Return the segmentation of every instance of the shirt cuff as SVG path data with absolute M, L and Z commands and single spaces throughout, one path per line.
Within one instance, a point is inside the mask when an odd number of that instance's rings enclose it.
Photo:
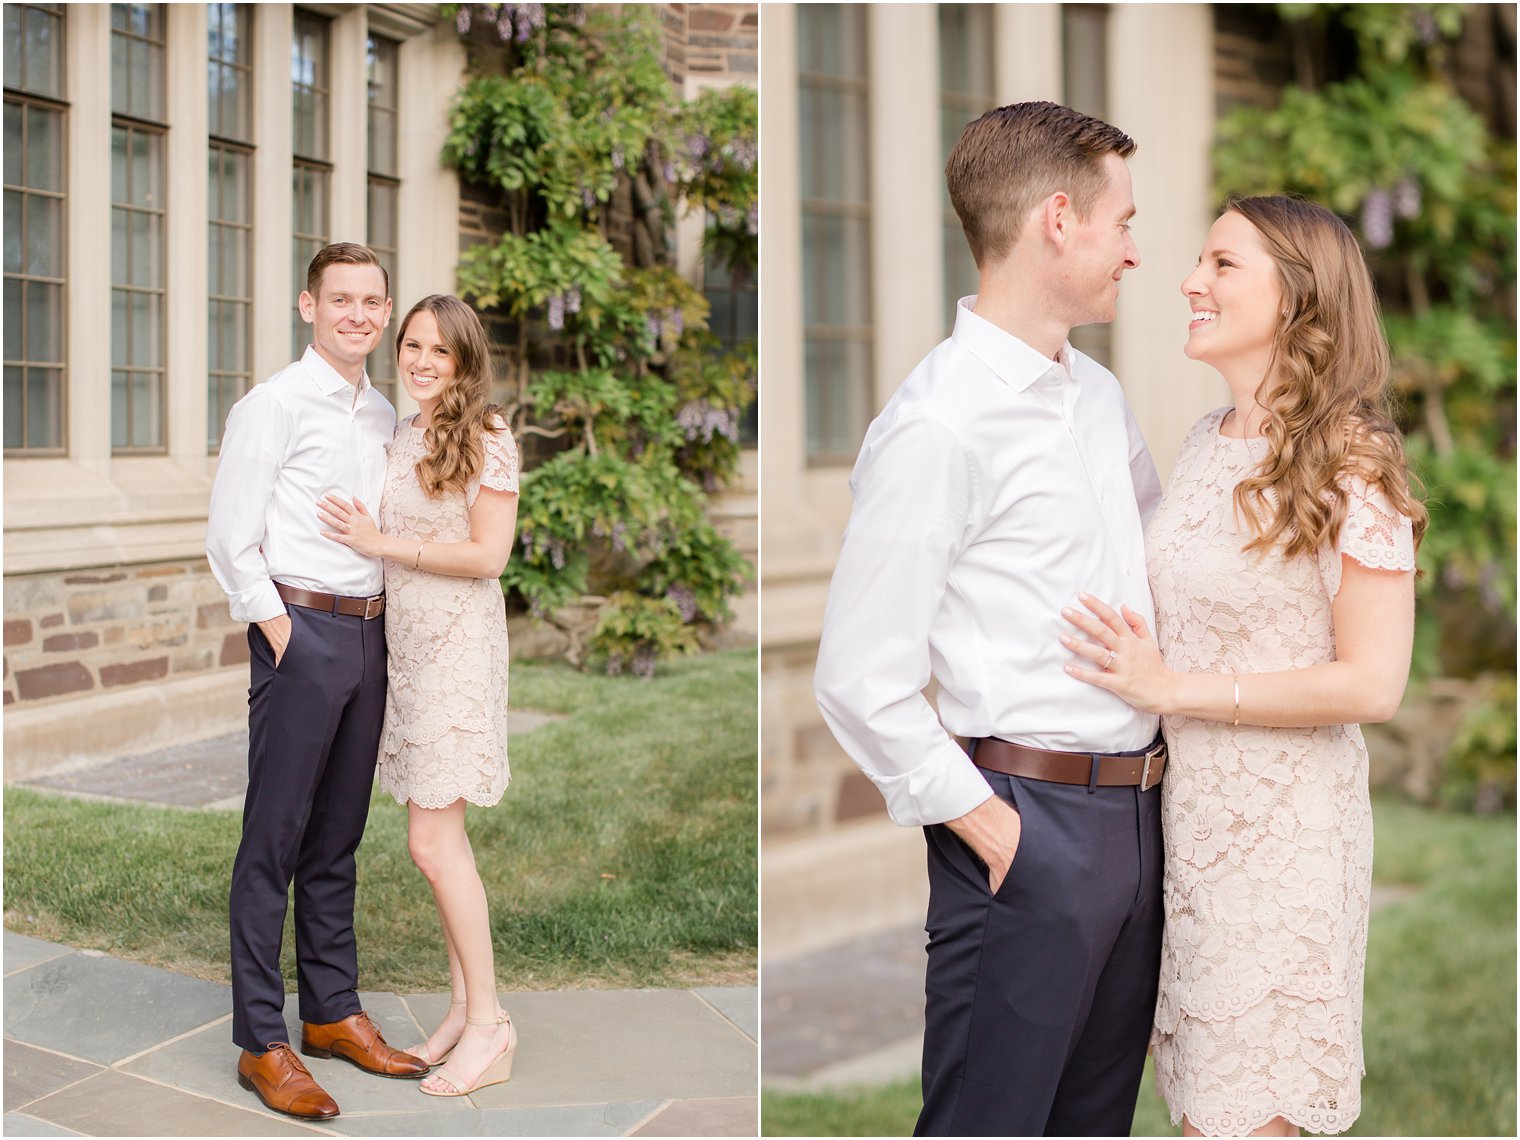
M 266 578 L 263 582 L 229 596 L 230 615 L 234 621 L 251 624 L 283 615 L 288 612 L 284 602 L 279 595 L 272 580 Z
M 906 773 L 889 775 L 867 772 L 884 797 L 888 811 L 894 822 L 902 826 L 920 826 L 942 823 L 961 817 L 994 795 L 988 782 L 957 744 L 947 739 L 942 750 L 937 751 L 931 760 Z

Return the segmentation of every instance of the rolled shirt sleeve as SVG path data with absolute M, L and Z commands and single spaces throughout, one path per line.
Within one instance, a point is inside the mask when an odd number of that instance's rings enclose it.
M 268 509 L 281 464 L 293 432 L 293 423 L 268 384 L 255 387 L 229 411 L 210 501 L 206 550 L 213 575 L 228 596 L 230 614 L 234 621 L 252 623 L 275 617 L 287 611 L 275 588 L 262 551 Z
M 967 540 L 978 494 L 976 469 L 970 455 L 949 426 L 906 408 L 889 425 L 876 425 L 857 462 L 854 479 L 855 501 L 830 587 L 815 675 L 815 691 L 824 718 L 845 751 L 881 791 L 892 819 L 904 827 L 940 823 L 964 815 L 993 795 L 990 786 L 942 725 L 923 691 L 931 679 L 930 629 L 946 592 L 949 569 Z

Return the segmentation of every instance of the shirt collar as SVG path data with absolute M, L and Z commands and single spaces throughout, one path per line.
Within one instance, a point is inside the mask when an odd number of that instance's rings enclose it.
M 1022 392 L 1057 366 L 1064 367 L 1069 375 L 1074 363 L 1073 351 L 1069 343 L 1063 343 L 1059 361 L 1049 358 L 1018 338 L 972 311 L 977 299 L 976 294 L 958 300 L 955 324 L 951 339 L 972 353 L 1014 390 Z
M 301 360 L 319 389 L 324 395 L 331 396 L 344 389 L 348 389 L 352 387 L 312 345 L 307 345 Z M 357 386 L 358 392 L 362 396 L 371 386 L 366 372 L 362 373 Z

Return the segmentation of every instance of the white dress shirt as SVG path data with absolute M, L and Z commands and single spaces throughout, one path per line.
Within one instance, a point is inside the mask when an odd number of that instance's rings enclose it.
M 993 794 L 986 781 L 951 737 L 994 736 L 1035 747 L 1065 751 L 1124 751 L 1148 746 L 1157 731 L 1157 719 L 1063 672 L 1075 658 L 1057 639 L 1070 629 L 1060 613 L 1083 590 L 1116 607 L 1126 603 L 1155 627 L 1143 547 L 1143 526 L 1161 498 L 1157 473 L 1113 373 L 1066 345 L 1057 363 L 971 311 L 972 297 L 960 300 L 954 332 L 917 366 L 869 427 L 851 477 L 854 504 L 830 588 L 815 677 L 819 707 L 840 744 L 883 793 L 891 817 L 902 826 L 938 823 L 962 816 Z M 938 717 L 923 692 L 932 675 L 939 681 Z
M 253 388 L 229 411 L 208 516 L 207 553 L 214 576 L 227 594 L 232 618 L 243 623 L 265 620 L 287 612 L 272 580 L 310 590 L 360 597 L 378 594 L 384 589 L 382 563 L 322 536 L 316 503 L 328 492 L 361 500 L 372 515 L 377 514 L 396 417 L 391 403 L 362 376 L 356 389 L 309 345 L 300 359 Z

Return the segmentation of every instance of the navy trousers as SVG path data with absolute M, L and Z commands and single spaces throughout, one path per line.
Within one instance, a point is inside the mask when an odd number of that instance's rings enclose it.
M 930 887 L 922 1111 L 915 1135 L 1058 1136 L 1129 1135 L 1156 1001 L 1162 931 L 1160 789 L 1089 788 L 1020 778 L 982 769 L 995 793 L 1019 810 L 1023 832 L 1010 870 L 995 896 L 989 890 L 987 867 L 946 825 L 925 827 Z
M 386 658 L 383 618 L 369 620 L 290 606 L 291 638 L 278 667 L 261 629 L 250 624 L 249 775 L 241 841 L 233 868 L 229 903 L 234 1043 L 247 1050 L 264 1051 L 271 1043 L 287 1042 L 280 957 L 289 890 L 294 880 L 295 932 L 300 1018 L 306 1022 L 329 1023 L 359 1012 L 357 957 L 353 922 L 356 881 L 355 853 L 365 828 L 385 706 Z

